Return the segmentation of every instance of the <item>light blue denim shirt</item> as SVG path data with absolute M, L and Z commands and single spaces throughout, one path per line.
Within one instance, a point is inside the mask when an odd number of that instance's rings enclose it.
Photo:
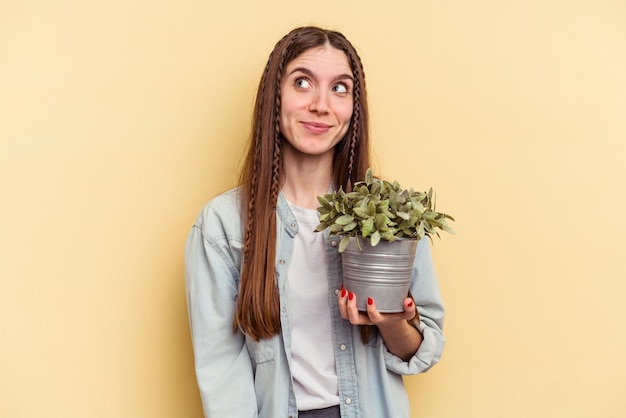
M 237 188 L 213 198 L 202 210 L 188 237 L 185 256 L 186 289 L 197 379 L 206 418 L 294 418 L 298 415 L 290 370 L 291 344 L 289 285 L 287 273 L 295 236 L 299 226 L 281 193 L 277 208 L 277 250 L 275 268 L 281 307 L 281 335 L 256 342 L 239 332 L 233 333 L 232 328 L 242 260 L 243 234 Z M 420 315 L 419 329 L 424 338 L 419 350 L 409 361 L 404 361 L 387 350 L 380 335 L 375 330 L 369 343 L 363 345 L 358 327 L 341 318 L 337 302 L 337 291 L 342 281 L 341 255 L 337 251 L 338 237 L 331 237 L 326 242 L 328 293 L 328 308 L 332 313 L 332 341 L 335 353 L 341 416 L 347 418 L 406 418 L 410 416 L 408 399 L 401 376 L 427 371 L 440 359 L 444 344 L 442 329 L 444 311 L 427 238 L 420 241 L 414 263 L 411 291 Z

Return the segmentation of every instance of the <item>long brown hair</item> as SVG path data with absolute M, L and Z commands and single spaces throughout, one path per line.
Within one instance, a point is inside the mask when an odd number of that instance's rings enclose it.
M 349 129 L 343 139 L 336 145 L 334 150 L 333 177 L 334 185 L 350 188 L 355 179 L 363 179 L 369 162 L 368 114 L 363 66 L 355 49 L 341 33 L 313 27 L 301 27 L 291 31 L 278 42 L 271 53 L 258 87 L 252 122 L 251 139 L 240 177 L 244 219 L 243 224 L 245 234 L 243 263 L 234 319 L 234 327 L 256 340 L 272 337 L 280 333 L 279 297 L 275 277 L 276 237 L 276 205 L 280 189 L 281 151 L 282 136 L 279 127 L 281 91 L 280 86 L 286 65 L 307 50 L 328 44 L 346 54 L 354 76 L 353 99 L 353 113 Z

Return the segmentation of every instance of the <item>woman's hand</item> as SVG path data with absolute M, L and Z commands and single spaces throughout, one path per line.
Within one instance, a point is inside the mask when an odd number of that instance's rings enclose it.
M 410 325 L 408 321 L 418 318 L 417 308 L 412 298 L 407 297 L 403 303 L 404 312 L 395 313 L 380 313 L 376 308 L 376 303 L 374 299 L 368 297 L 367 304 L 367 313 L 358 312 L 357 306 L 356 295 L 342 286 L 338 295 L 338 299 L 339 309 L 342 317 L 354 325 L 373 325 L 377 326 L 387 348 L 390 352 L 406 361 L 408 361 L 415 353 L 419 347 L 423 338 L 419 332 L 414 326 Z
M 403 302 L 404 311 L 397 313 L 380 313 L 376 308 L 376 303 L 374 299 L 368 297 L 367 304 L 367 313 L 358 311 L 357 306 L 356 295 L 350 292 L 342 286 L 338 296 L 339 308 L 342 318 L 349 320 L 352 325 L 372 325 L 383 326 L 404 321 L 411 320 L 417 316 L 417 309 L 412 299 L 407 297 Z

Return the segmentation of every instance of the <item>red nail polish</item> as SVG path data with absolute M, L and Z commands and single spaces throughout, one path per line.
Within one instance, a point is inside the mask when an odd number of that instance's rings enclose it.
M 344 290 L 344 285 L 342 284 L 341 283 L 340 290 Z
M 345 297 L 347 293 L 347 290 L 344 288 L 341 293 L 341 297 Z
M 411 299 L 408 304 L 408 308 L 409 307 L 413 306 L 413 302 Z
M 353 294 L 355 293 L 350 292 L 349 295 L 349 300 L 353 300 L 355 295 Z
M 368 305 L 372 305 L 374 301 L 370 296 L 367 301 Z

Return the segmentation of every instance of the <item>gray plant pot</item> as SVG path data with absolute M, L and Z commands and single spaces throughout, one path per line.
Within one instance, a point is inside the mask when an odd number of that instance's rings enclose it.
M 418 241 L 414 239 L 399 239 L 393 242 L 381 241 L 374 247 L 369 244 L 369 240 L 359 239 L 363 251 L 360 251 L 355 241 L 357 238 L 351 237 L 350 242 L 342 254 L 343 278 L 346 289 L 355 294 L 357 299 L 357 306 L 360 311 L 366 311 L 368 297 L 374 298 L 378 312 L 387 313 L 403 312 L 403 300 L 408 296 L 412 270 Z

